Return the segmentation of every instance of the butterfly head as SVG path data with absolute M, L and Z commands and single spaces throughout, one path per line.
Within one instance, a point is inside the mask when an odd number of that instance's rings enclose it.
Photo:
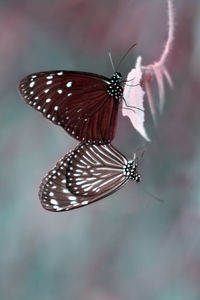
M 115 98 L 113 99 L 120 100 L 123 94 L 123 88 L 121 82 L 122 84 L 122 77 L 121 73 L 117 72 L 115 72 L 112 76 L 108 84 L 107 93 L 111 96 Z
M 122 77 L 122 76 L 120 72 L 116 72 L 113 74 L 111 79 L 120 81 L 121 83 Z
M 128 161 L 127 163 L 124 167 L 124 174 L 129 178 L 135 181 L 136 182 L 140 182 L 141 180 L 141 176 L 138 172 L 138 167 L 136 161 L 137 160 L 130 160 L 132 161 Z

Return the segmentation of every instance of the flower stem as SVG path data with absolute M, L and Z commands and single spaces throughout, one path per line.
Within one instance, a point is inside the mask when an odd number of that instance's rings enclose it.
M 156 62 L 157 65 L 162 66 L 164 65 L 167 57 L 172 47 L 172 43 L 174 39 L 175 24 L 174 23 L 174 13 L 173 0 L 168 0 L 168 36 L 167 41 L 164 48 L 163 52 L 158 62 Z

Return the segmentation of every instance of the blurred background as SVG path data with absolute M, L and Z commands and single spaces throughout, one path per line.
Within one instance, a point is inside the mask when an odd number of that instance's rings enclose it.
M 137 41 L 137 46 L 122 63 L 120 70 L 124 78 L 133 66 L 138 55 L 143 56 L 143 64 L 152 63 L 159 58 L 167 35 L 167 0 L 115 0 L 105 1 L 91 0 L 17 1 L 0 1 L 0 192 L 0 298 L 10 300 L 52 300 L 56 299 L 75 300 L 200 300 L 200 137 L 200 95 L 199 91 L 200 65 L 200 2 L 180 0 L 176 2 L 176 35 L 172 51 L 167 62 L 167 67 L 173 79 L 174 89 L 167 87 L 165 109 L 156 130 L 151 126 L 147 129 L 151 134 L 152 142 L 145 145 L 146 150 L 139 167 L 144 182 L 137 185 L 130 181 L 124 188 L 114 194 L 87 207 L 63 213 L 53 213 L 46 211 L 41 207 L 38 197 L 38 188 L 42 178 L 64 154 L 73 148 L 77 143 L 60 128 L 53 125 L 21 100 L 17 91 L 17 84 L 22 77 L 34 72 L 53 69 L 78 70 L 97 73 L 110 77 L 113 71 L 108 56 L 108 51 L 112 51 L 115 65 L 131 45 Z M 145 142 L 133 128 L 128 118 L 123 118 L 120 112 L 116 137 L 112 144 L 126 156 L 131 159 L 136 148 L 143 146 Z M 149 192 L 165 201 L 161 203 L 147 193 Z

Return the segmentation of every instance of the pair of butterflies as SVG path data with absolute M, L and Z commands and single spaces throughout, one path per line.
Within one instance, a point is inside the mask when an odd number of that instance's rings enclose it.
M 91 203 L 109 195 L 121 187 L 130 178 L 137 182 L 140 182 L 140 176 L 137 171 L 137 161 L 135 156 L 133 160 L 129 161 L 109 143 L 114 139 L 116 126 L 119 104 L 123 97 L 123 83 L 121 74 L 116 72 L 110 79 L 102 76 L 91 73 L 70 71 L 47 71 L 29 75 L 20 81 L 19 86 L 19 92 L 25 102 L 43 114 L 43 116 L 62 128 L 81 143 L 71 152 L 65 155 L 48 174 L 43 180 L 39 189 L 39 197 L 44 208 L 51 211 L 60 211 L 74 209 Z

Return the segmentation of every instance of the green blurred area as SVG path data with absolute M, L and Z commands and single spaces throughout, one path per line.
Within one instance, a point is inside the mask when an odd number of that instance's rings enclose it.
M 198 0 L 188 2 L 181 0 L 176 3 L 176 39 L 167 65 L 174 82 L 174 90 L 167 88 L 165 110 L 156 129 L 152 128 L 152 143 L 147 145 L 140 169 L 143 179 L 142 184 L 137 186 L 130 182 L 120 191 L 90 206 L 69 212 L 55 214 L 43 210 L 38 199 L 38 187 L 42 178 L 66 152 L 70 151 L 77 143 L 60 128 L 53 125 L 23 102 L 17 92 L 17 84 L 21 78 L 33 72 L 52 69 L 81 70 L 109 76 L 113 73 L 107 54 L 111 49 L 116 64 L 131 44 L 137 41 L 138 45 L 122 64 L 120 72 L 125 76 L 134 65 L 137 56 L 142 55 L 145 64 L 151 63 L 159 57 L 166 37 L 166 1 L 161 0 L 103 1 L 80 0 L 72 1 L 0 1 L 0 142 L 0 156 L 1 160 L 0 177 L 0 299 L 17 300 L 35 299 L 40 300 L 62 299 L 80 300 L 200 300 L 200 190 L 199 186 L 200 164 L 200 144 L 199 140 L 200 124 L 199 78 L 200 72 L 200 4 Z M 131 158 L 136 148 L 143 145 L 144 141 L 132 127 L 128 119 L 119 115 L 117 135 L 113 143 L 125 156 Z M 163 204 L 157 201 L 143 190 L 146 190 L 164 200 Z

